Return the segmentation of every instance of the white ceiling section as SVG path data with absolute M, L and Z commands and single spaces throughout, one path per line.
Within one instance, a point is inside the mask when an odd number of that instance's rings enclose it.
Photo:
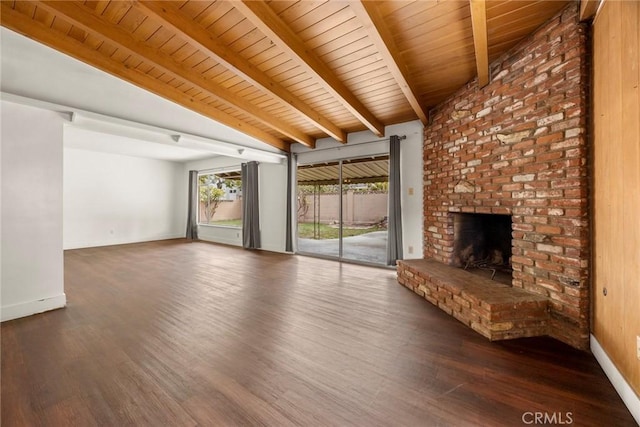
M 69 148 L 103 152 L 163 160 L 176 161 L 187 161 L 213 157 L 211 152 L 202 151 L 189 149 L 182 147 L 166 145 L 148 141 L 149 140 L 136 139 L 120 135 L 108 134 L 74 126 L 65 126 L 64 135 L 64 147 Z
M 68 125 L 65 134 L 70 139 L 64 143 L 68 147 L 174 161 L 185 161 L 222 155 L 228 147 L 236 147 L 235 151 L 247 148 L 237 156 L 249 160 L 263 160 L 270 157 L 268 153 L 278 153 L 277 149 L 126 82 L 4 28 L 0 28 L 1 59 L 0 89 L 3 94 L 11 94 L 91 112 L 105 116 L 173 131 L 177 135 L 187 135 L 202 137 L 197 142 L 191 137 L 181 139 L 183 143 L 174 145 L 159 143 L 152 137 L 148 139 L 108 133 L 78 126 Z M 226 147 L 221 151 L 203 144 L 217 145 L 216 141 L 223 141 L 218 145 Z M 265 158 L 262 152 L 268 152 Z

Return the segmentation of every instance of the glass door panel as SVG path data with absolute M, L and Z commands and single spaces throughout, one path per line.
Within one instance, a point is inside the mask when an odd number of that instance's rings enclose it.
M 342 258 L 356 261 L 386 265 L 388 198 L 388 156 L 381 156 L 373 158 L 343 160 L 341 169 L 342 175 Z
M 297 240 L 298 252 L 330 257 L 340 257 L 340 194 L 339 190 L 340 176 L 340 161 L 333 162 L 298 166 L 297 177 Z

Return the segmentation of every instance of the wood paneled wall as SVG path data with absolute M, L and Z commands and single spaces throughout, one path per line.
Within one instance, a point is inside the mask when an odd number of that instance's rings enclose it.
M 606 1 L 594 22 L 594 89 L 593 93 L 594 111 L 594 201 L 593 205 L 594 219 L 593 333 L 622 374 L 640 396 L 640 363 L 636 355 L 636 336 L 640 336 L 640 87 L 640 2 Z

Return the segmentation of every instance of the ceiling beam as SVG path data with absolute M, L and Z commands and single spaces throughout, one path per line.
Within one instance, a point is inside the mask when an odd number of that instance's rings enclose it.
M 62 18 L 77 27 L 100 38 L 104 38 L 129 54 L 136 56 L 151 64 L 168 75 L 188 82 L 209 96 L 232 106 L 240 110 L 251 117 L 294 140 L 312 148 L 315 148 L 315 140 L 309 136 L 269 114 L 262 109 L 240 97 L 225 87 L 194 73 L 168 55 L 157 49 L 152 48 L 131 36 L 131 34 L 110 23 L 103 18 L 95 15 L 90 10 L 78 3 L 55 1 L 39 1 L 37 5 Z
M 488 45 L 486 9 L 486 0 L 470 0 L 470 5 L 473 33 L 474 44 L 479 88 L 488 84 L 489 80 Z
M 282 49 L 311 76 L 319 83 L 337 100 L 362 123 L 377 136 L 384 136 L 384 126 L 337 77 L 333 71 L 312 50 L 308 48 L 300 37 L 273 11 L 269 5 L 261 1 L 244 0 L 242 1 L 233 1 L 233 5 L 265 35 Z
M 373 42 L 386 65 L 414 111 L 425 126 L 428 122 L 428 115 L 420 103 L 417 94 L 418 92 L 409 77 L 408 69 L 401 56 L 398 48 L 393 39 L 393 35 L 385 24 L 384 19 L 375 2 L 371 1 L 360 0 L 349 3 L 352 9 Z
M 181 91 L 122 63 L 115 61 L 96 50 L 71 37 L 66 36 L 34 20 L 30 17 L 15 10 L 6 2 L 1 2 L 2 26 L 3 26 L 97 68 L 187 108 L 279 149 L 289 151 L 290 147 L 288 143 L 260 129 L 250 125 L 216 108 L 200 102 L 195 101 L 192 97 Z
M 579 20 L 584 21 L 593 18 L 596 14 L 598 10 L 601 0 L 580 0 L 580 9 Z
M 225 44 L 220 41 L 203 27 L 183 16 L 179 10 L 169 3 L 154 1 L 142 1 L 132 5 L 142 12 L 161 22 L 163 26 L 179 33 L 191 44 L 210 56 L 226 68 L 243 78 L 255 86 L 260 88 L 287 105 L 323 132 L 337 140 L 343 143 L 347 142 L 346 132 L 340 128 L 260 70 L 248 61 L 229 50 Z

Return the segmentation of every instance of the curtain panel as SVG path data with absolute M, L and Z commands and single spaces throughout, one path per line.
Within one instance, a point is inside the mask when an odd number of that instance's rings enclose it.
M 188 211 L 186 233 L 186 238 L 189 240 L 198 240 L 198 234 L 197 213 L 199 205 L 198 188 L 198 171 L 189 171 L 188 205 Z
M 293 188 L 295 184 L 293 181 L 293 157 L 292 153 L 287 153 L 287 185 L 286 222 L 285 251 L 289 252 L 293 252 L 293 220 L 292 216 L 293 202 Z
M 390 136 L 389 159 L 389 183 L 388 224 L 387 265 L 395 265 L 396 261 L 403 258 L 401 199 L 400 154 L 400 142 L 401 138 L 396 135 Z
M 259 190 L 258 167 L 258 162 L 252 161 L 247 163 L 243 163 L 241 167 L 242 181 L 242 191 L 243 223 L 242 227 L 243 237 L 243 247 L 247 249 L 257 249 L 261 247 L 260 236 L 259 209 Z

